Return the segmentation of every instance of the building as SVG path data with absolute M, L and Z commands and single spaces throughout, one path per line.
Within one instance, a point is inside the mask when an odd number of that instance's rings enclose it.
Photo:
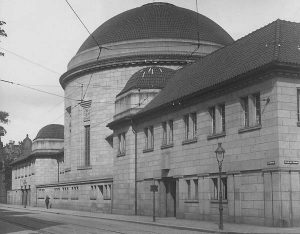
M 59 167 L 60 178 L 55 182 L 46 181 L 35 185 L 41 193 L 41 200 L 48 194 L 52 195 L 54 207 L 133 215 L 152 215 L 152 198 L 151 185 L 158 185 L 155 210 L 159 216 L 192 219 L 214 220 L 218 218 L 218 196 L 221 188 L 223 193 L 224 217 L 227 222 L 250 223 L 272 226 L 297 226 L 300 218 L 299 137 L 300 83 L 299 79 L 300 57 L 300 24 L 278 20 L 236 41 L 221 27 L 201 14 L 166 3 L 151 3 L 122 13 L 105 22 L 85 41 L 68 65 L 68 70 L 59 78 L 65 93 L 64 161 Z M 218 165 L 214 154 L 219 142 L 226 149 L 221 182 L 218 178 Z
M 54 194 L 44 190 L 45 188 L 40 189 L 38 184 L 45 184 L 58 183 L 59 181 L 61 164 L 63 164 L 64 125 L 51 124 L 42 128 L 38 133 L 36 138 L 31 142 L 27 135 L 26 140 L 29 149 L 18 158 L 11 163 L 12 168 L 12 187 L 10 191 L 8 191 L 7 198 L 9 204 L 21 204 L 25 206 L 44 206 L 45 202 L 44 201 L 47 194 L 50 198 L 54 199 Z
M 84 42 L 68 65 L 68 71 L 61 76 L 60 82 L 65 92 L 65 116 L 64 175 L 60 178 L 64 188 L 69 189 L 69 199 L 64 196 L 69 209 L 80 209 L 107 212 L 132 213 L 133 205 L 129 203 L 125 205 L 130 207 L 123 210 L 114 210 L 112 198 L 112 188 L 117 194 L 119 189 L 117 184 L 113 184 L 114 174 L 114 166 L 113 131 L 106 127 L 107 123 L 111 122 L 115 113 L 115 96 L 121 92 L 132 75 L 144 68 L 154 72 L 161 72 L 154 67 L 159 66 L 161 70 L 170 72 L 195 61 L 197 59 L 233 42 L 233 38 L 218 25 L 206 17 L 195 12 L 166 3 L 151 3 L 122 13 L 110 19 L 103 24 Z M 153 90 L 145 94 L 144 100 L 140 102 L 141 107 L 148 103 L 146 96 L 154 96 L 160 87 L 153 87 Z M 120 104 L 129 100 L 120 94 L 117 100 Z M 72 201 L 72 196 L 79 197 L 76 201 Z M 124 114 L 121 109 L 118 111 L 121 117 Z M 75 186 L 78 191 L 70 192 Z M 128 191 L 130 188 L 119 188 Z M 77 100 L 82 100 L 79 104 Z M 97 40 L 96 44 L 93 38 Z
M 15 144 L 15 141 L 9 141 L 9 143 L 4 146 L 0 138 L 0 203 L 7 203 L 7 191 L 12 189 L 11 188 L 12 180 L 11 181 L 12 169 L 10 163 L 18 158 L 23 154 L 27 154 L 29 147 L 31 150 L 30 140 L 27 135 L 27 137 L 21 142 L 18 143 L 20 144 Z
M 277 20 L 226 46 L 171 74 L 165 87 L 143 108 L 136 113 L 131 110 L 135 108 L 122 103 L 125 115 L 120 116 L 117 111 L 114 120 L 107 125 L 114 131 L 114 177 L 113 210 L 117 213 L 134 213 L 135 206 L 139 215 L 152 215 L 152 198 L 151 185 L 158 185 L 156 200 L 156 209 L 159 216 L 192 219 L 217 220 L 219 216 L 219 192 L 222 188 L 225 220 L 229 222 L 248 223 L 272 226 L 299 226 L 300 214 L 299 162 L 300 158 L 299 138 L 300 134 L 299 124 L 300 96 L 300 23 Z M 223 163 L 223 173 L 219 182 L 218 165 L 215 153 L 218 143 L 222 143 L 226 152 Z M 138 72 L 139 78 L 135 80 L 135 89 L 145 92 L 151 91 L 151 85 L 146 87 L 139 84 L 147 83 L 144 75 Z M 152 82 L 159 80 L 158 76 L 153 76 Z M 131 91 L 126 90 L 123 96 L 129 95 Z M 120 97 L 116 96 L 116 106 Z M 125 87 L 132 81 L 129 80 Z

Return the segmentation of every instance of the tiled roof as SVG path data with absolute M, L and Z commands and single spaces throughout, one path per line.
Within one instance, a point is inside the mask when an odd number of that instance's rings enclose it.
M 59 124 L 51 124 L 46 126 L 41 129 L 40 130 L 37 135 L 35 139 L 33 140 L 40 139 L 44 139 L 48 138 L 53 139 L 64 139 L 64 126 Z
M 195 94 L 200 93 L 205 90 L 229 81 L 232 79 L 271 63 L 282 63 L 296 65 L 300 65 L 300 23 L 289 22 L 280 20 L 277 20 L 262 28 L 257 30 L 227 46 L 220 49 L 202 58 L 196 62 L 177 71 L 169 81 L 164 89 L 142 110 L 137 115 L 137 116 L 166 105 L 173 102 Z
M 121 96 L 120 95 L 129 91 L 133 89 L 161 89 L 165 86 L 170 75 L 174 73 L 174 70 L 167 68 L 163 67 L 151 66 L 152 67 L 147 67 L 140 70 L 133 74 L 128 81 L 125 86 L 122 90 L 117 96 Z
M 97 28 L 87 40 L 81 46 L 77 53 L 97 46 L 92 36 L 96 39 L 99 45 L 116 42 L 133 40 L 144 39 L 183 39 L 198 40 L 198 32 L 199 34 L 199 40 L 213 42 L 224 45 L 228 45 L 234 41 L 229 34 L 220 26 L 208 18 L 202 15 L 190 10 L 172 5 L 173 4 L 154 2 L 156 3 L 150 3 L 137 8 L 132 9 L 122 13 L 110 19 Z
M 25 155 L 18 158 L 11 163 L 10 164 L 10 165 L 14 165 L 27 160 L 31 159 L 35 157 L 52 157 L 56 156 L 63 155 L 64 151 L 63 149 L 62 149 L 57 152 L 34 152 L 28 155 Z

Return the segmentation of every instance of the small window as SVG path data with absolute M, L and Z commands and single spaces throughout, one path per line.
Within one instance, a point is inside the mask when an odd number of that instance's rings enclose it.
M 260 93 L 255 93 L 241 98 L 242 116 L 241 115 L 242 123 L 242 128 L 253 127 L 262 125 L 261 124 L 261 108 Z
M 85 128 L 85 157 L 84 166 L 90 166 L 90 125 L 86 125 Z
M 222 179 L 221 177 L 221 185 L 219 182 L 219 178 L 212 178 L 212 186 L 211 199 L 214 200 L 219 200 L 219 186 L 221 186 L 222 192 L 222 200 L 226 200 L 228 199 L 227 182 L 227 177 L 223 177 Z
M 186 180 L 187 188 L 187 200 L 198 200 L 198 179 L 193 179 L 189 180 Z
M 300 121 L 300 89 L 297 89 L 297 117 L 299 123 Z
M 196 139 L 197 137 L 197 114 L 195 113 L 189 113 L 191 114 L 184 115 L 183 120 L 184 118 L 185 132 L 185 139 L 183 140 L 189 140 Z
M 248 100 L 248 96 L 246 97 L 241 98 L 242 114 L 242 126 L 245 127 L 249 127 L 249 109 Z
M 186 140 L 189 139 L 189 115 L 185 115 L 184 117 L 185 131 L 185 138 Z
M 261 108 L 260 99 L 260 95 L 258 92 L 257 94 L 253 94 L 254 103 L 255 111 L 255 125 L 260 125 L 261 123 Z
M 163 133 L 162 140 L 162 146 L 164 146 L 173 144 L 173 120 L 168 120 L 170 121 L 162 122 L 162 129 Z
M 225 115 L 225 104 L 218 104 L 220 105 L 213 106 L 209 108 L 209 112 L 211 124 L 211 130 L 210 135 L 225 133 L 226 129 L 225 124 L 226 124 Z
M 153 132 L 154 134 L 153 126 L 151 126 L 144 129 L 144 135 L 145 141 L 144 150 L 149 150 L 154 148 L 154 136 Z
M 125 133 L 120 133 L 122 134 L 118 134 L 118 143 L 119 141 L 118 148 L 118 156 L 125 155 L 126 149 L 126 138 Z

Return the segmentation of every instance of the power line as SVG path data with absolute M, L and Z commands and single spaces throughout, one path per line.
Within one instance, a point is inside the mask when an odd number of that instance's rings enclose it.
M 25 85 L 17 83 L 14 82 L 1 79 L 0 80 L 0 81 L 14 85 L 15 85 L 27 88 L 33 90 L 43 93 L 44 93 L 55 96 L 60 97 L 66 99 L 72 100 L 79 101 L 79 100 L 71 98 L 66 97 L 56 94 L 42 90 L 35 88 Z
M 99 45 L 98 41 L 95 38 L 86 26 L 79 16 L 71 5 L 68 1 L 69 0 L 65 0 L 67 4 L 68 4 L 70 8 L 76 16 L 80 22 L 92 38 L 94 40 L 96 44 L 99 48 L 99 50 L 103 49 L 101 48 L 110 49 Z
M 60 73 L 43 65 L 25 57 L 14 52 L 9 50 L 2 47 L 0 47 L 0 49 L 4 50 L 9 53 L 14 55 L 15 56 L 28 62 L 44 69 L 45 70 L 46 70 L 52 73 L 60 75 Z

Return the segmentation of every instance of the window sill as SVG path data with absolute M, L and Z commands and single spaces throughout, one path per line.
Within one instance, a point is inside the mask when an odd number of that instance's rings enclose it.
M 148 148 L 150 149 L 145 149 L 144 148 L 143 153 L 152 152 L 154 151 L 154 148 Z
M 219 133 L 212 134 L 208 136 L 207 135 L 207 140 L 216 139 L 221 137 L 225 137 L 226 136 L 226 132 L 223 132 Z
M 182 143 L 182 145 L 185 145 L 195 143 L 197 142 L 197 137 L 194 137 L 196 138 L 188 139 L 184 140 Z
M 172 143 L 168 143 L 170 144 L 165 144 L 161 146 L 161 149 L 164 149 L 171 148 L 175 145 Z
M 92 166 L 79 166 L 78 165 L 77 170 L 88 170 L 92 169 Z
M 184 203 L 199 203 L 199 200 L 185 200 Z
M 258 130 L 262 128 L 262 125 L 257 125 L 249 127 L 244 127 L 238 130 L 238 133 L 242 133 L 247 132 Z
M 219 200 L 213 199 L 214 200 L 210 200 L 210 203 L 219 204 Z M 228 200 L 227 199 L 223 199 L 225 200 L 222 200 L 222 204 L 228 204 Z
M 125 153 L 119 153 L 118 152 L 117 157 L 121 157 L 125 156 Z

